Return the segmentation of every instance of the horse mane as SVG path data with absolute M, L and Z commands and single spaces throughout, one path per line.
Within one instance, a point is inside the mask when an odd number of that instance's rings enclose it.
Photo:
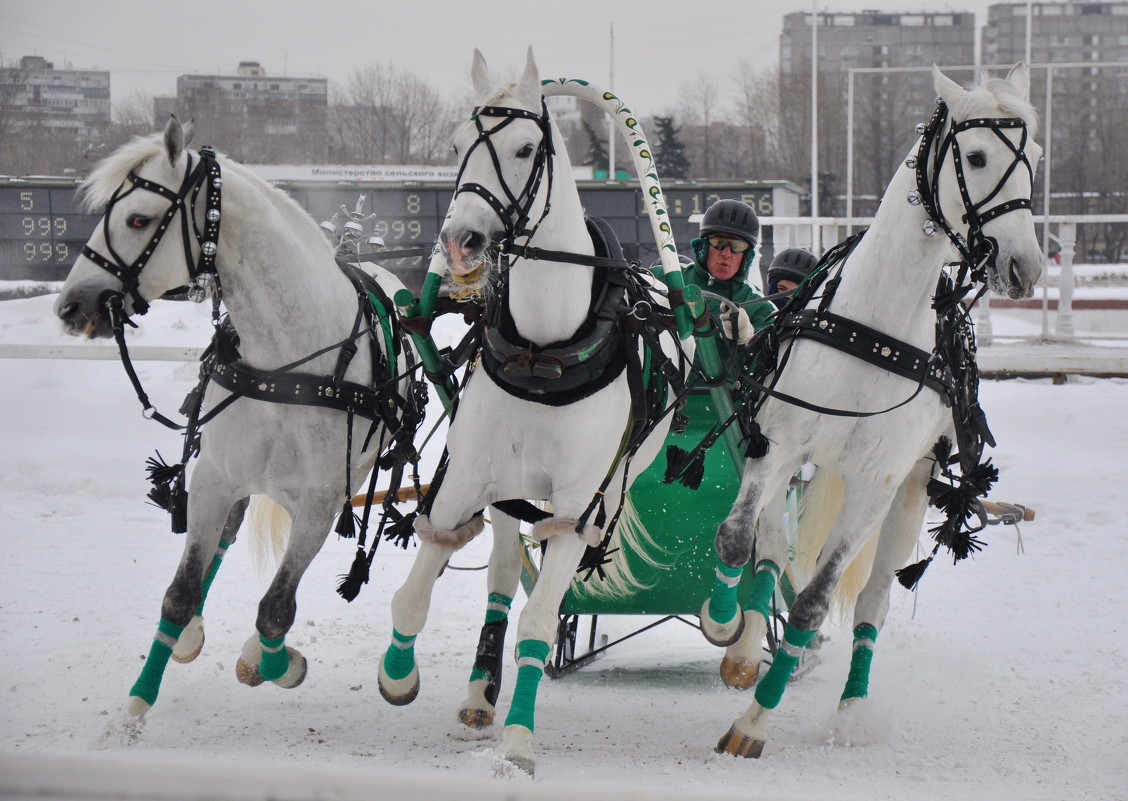
M 980 117 L 990 117 L 1007 116 L 1020 118 L 1025 122 L 1031 137 L 1037 135 L 1038 113 L 1032 103 L 1021 94 L 1015 86 L 1005 79 L 980 74 L 979 78 L 961 97 L 952 110 L 953 118 L 962 120 Z
M 154 156 L 161 156 L 164 152 L 162 134 L 154 134 L 143 137 L 135 137 L 99 162 L 85 180 L 79 190 L 79 199 L 82 206 L 86 211 L 93 212 L 100 211 L 102 206 L 106 204 L 132 171 Z
M 152 158 L 166 158 L 163 135 L 158 133 L 147 136 L 134 138 L 98 163 L 79 189 L 79 201 L 84 209 L 91 212 L 99 212 L 133 171 Z M 297 218 L 306 220 L 312 229 L 319 230 L 315 220 L 288 194 L 264 180 L 251 170 L 222 154 L 216 154 L 223 170 L 237 174 L 254 185 L 277 205 L 290 207 Z
M 539 111 L 541 99 L 540 95 L 533 97 L 524 85 L 518 82 L 510 82 L 493 90 L 480 102 L 479 106 L 497 105 L 504 98 L 508 96 L 515 96 L 526 103 L 533 109 Z

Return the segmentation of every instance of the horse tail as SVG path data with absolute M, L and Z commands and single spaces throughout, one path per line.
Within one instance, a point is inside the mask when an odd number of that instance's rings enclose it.
M 792 567 L 797 586 L 800 590 L 813 578 L 816 564 L 844 501 L 844 485 L 840 475 L 829 468 L 818 468 L 812 480 L 803 491 L 800 499 L 794 561 Z M 848 619 L 851 615 L 858 596 L 868 580 L 877 547 L 879 529 L 875 528 L 860 551 L 847 567 L 831 599 L 831 613 L 838 619 Z
M 586 582 L 578 578 L 573 580 L 572 590 L 579 597 L 604 600 L 615 600 L 627 598 L 638 590 L 652 588 L 671 562 L 662 556 L 671 553 L 654 540 L 643 524 L 628 492 L 624 499 L 624 504 L 609 544 L 608 551 L 618 549 L 603 569 L 604 578 L 594 576 Z M 654 579 L 648 582 L 642 579 L 631 566 L 634 559 L 651 569 Z
M 266 495 L 253 495 L 247 510 L 246 521 L 250 536 L 250 549 L 253 561 L 260 570 L 266 570 L 271 559 L 276 564 L 281 560 L 289 540 L 292 524 L 289 512 Z

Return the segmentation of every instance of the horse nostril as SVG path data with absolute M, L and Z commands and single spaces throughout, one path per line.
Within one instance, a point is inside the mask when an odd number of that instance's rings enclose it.
M 79 311 L 79 304 L 76 302 L 71 302 L 61 307 L 57 313 L 59 318 L 64 321 L 68 321 L 77 315 Z
M 484 247 L 485 242 L 485 238 L 480 232 L 470 230 L 465 232 L 461 240 L 460 247 L 467 252 L 477 252 Z

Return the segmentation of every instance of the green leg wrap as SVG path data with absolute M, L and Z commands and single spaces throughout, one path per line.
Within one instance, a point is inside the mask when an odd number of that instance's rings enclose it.
M 415 666 L 414 651 L 414 643 L 417 635 L 405 636 L 393 628 L 392 642 L 385 655 L 383 664 L 386 675 L 393 680 L 401 680 L 410 675 Z
M 173 624 L 162 618 L 159 622 L 157 631 L 141 673 L 131 689 L 130 696 L 141 698 L 151 706 L 155 704 L 163 675 L 174 646 L 185 627 Z
M 525 640 L 518 643 L 517 656 L 518 672 L 512 703 L 505 722 L 506 726 L 515 724 L 524 726 L 530 730 L 534 730 L 535 705 L 538 686 L 544 671 L 544 666 L 551 649 L 549 643 L 533 640 Z
M 779 568 L 775 563 L 765 559 L 757 564 L 752 582 L 750 595 L 745 605 L 745 609 L 756 611 L 763 615 L 767 622 L 771 623 L 771 599 L 774 593 L 776 582 L 780 574 Z
M 507 620 L 513 598 L 500 593 L 489 593 L 487 601 L 487 609 L 484 622 L 487 624 Z M 474 668 L 470 675 L 469 681 L 474 681 L 480 679 L 491 680 L 489 673 L 479 668 Z
M 755 699 L 764 709 L 774 709 L 781 699 L 789 678 L 800 658 L 802 651 L 814 635 L 816 631 L 800 631 L 788 624 L 785 628 L 784 638 L 776 652 L 768 672 L 756 686 Z
M 211 564 L 208 571 L 203 580 L 202 585 L 201 599 L 199 604 L 195 611 L 195 615 L 202 616 L 204 606 L 208 593 L 226 553 L 231 543 L 221 539 L 218 545 Z
M 874 646 L 878 633 L 877 628 L 869 624 L 860 624 L 854 630 L 853 650 L 848 678 L 840 700 L 846 700 L 852 698 L 865 698 L 868 694 L 868 686 Z
M 259 638 L 261 649 L 261 654 L 259 668 L 260 674 L 265 681 L 273 681 L 283 676 L 289 666 L 289 655 L 285 647 L 284 636 L 274 639 L 266 639 L 260 633 Z
M 729 567 L 718 559 L 713 590 L 709 605 L 709 616 L 715 623 L 722 624 L 730 622 L 738 612 L 737 595 L 737 589 L 744 567 Z

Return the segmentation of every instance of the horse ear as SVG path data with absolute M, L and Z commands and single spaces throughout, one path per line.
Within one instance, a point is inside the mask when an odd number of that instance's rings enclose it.
M 184 139 L 184 146 L 188 147 L 193 139 L 195 131 L 194 117 L 183 125 Z
M 960 85 L 953 81 L 942 73 L 934 63 L 933 68 L 934 88 L 937 94 L 942 98 L 949 108 L 952 108 L 957 99 L 963 95 L 964 91 Z
M 479 98 L 484 97 L 491 88 L 491 84 L 485 59 L 479 50 L 475 47 L 471 72 L 471 76 L 474 89 Z
M 1026 67 L 1025 62 L 1020 62 L 1012 67 L 1006 76 L 1006 80 L 1011 83 L 1024 99 L 1029 99 L 1029 72 Z
M 170 164 L 175 165 L 185 146 L 185 136 L 184 129 L 174 113 L 170 117 L 163 134 L 164 144 L 165 148 Z
M 533 97 L 539 97 L 541 93 L 541 88 L 539 72 L 533 54 L 532 46 L 530 45 L 527 51 L 527 57 L 525 69 L 521 82 L 530 92 Z

